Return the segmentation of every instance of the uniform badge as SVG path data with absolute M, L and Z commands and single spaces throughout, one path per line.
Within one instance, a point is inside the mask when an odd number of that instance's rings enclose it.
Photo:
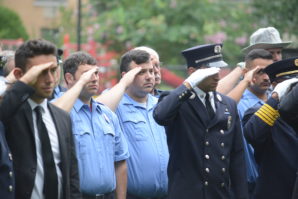
M 214 53 L 218 54 L 221 53 L 221 46 L 219 45 L 215 45 L 214 48 Z
M 228 116 L 227 127 L 228 130 L 231 126 L 232 120 L 232 116 Z
M 106 122 L 109 124 L 110 122 L 109 118 L 105 115 L 107 114 L 103 114 L 103 116 Z
M 298 59 L 295 59 L 294 62 L 295 66 L 298 66 Z
M 216 95 L 218 100 L 221 102 L 222 101 L 222 97 L 218 94 Z

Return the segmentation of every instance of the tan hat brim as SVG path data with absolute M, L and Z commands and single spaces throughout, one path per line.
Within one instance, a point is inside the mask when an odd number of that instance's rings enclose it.
M 276 43 L 275 44 L 269 43 L 259 43 L 251 45 L 243 49 L 242 48 L 242 52 L 246 54 L 252 50 L 255 49 L 264 49 L 279 48 L 283 48 L 287 46 L 293 42 L 289 41 L 288 42 Z

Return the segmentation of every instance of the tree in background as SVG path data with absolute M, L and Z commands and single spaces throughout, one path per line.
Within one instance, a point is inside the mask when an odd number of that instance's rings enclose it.
M 228 62 L 234 64 L 242 60 L 242 56 L 241 49 L 246 46 L 249 35 L 256 27 L 253 22 L 254 20 L 251 16 L 251 8 L 249 4 L 244 2 L 237 2 L 228 0 L 224 1 L 220 0 L 190 0 L 186 1 L 180 0 L 124 0 L 120 1 L 116 0 L 89 0 L 92 5 L 88 23 L 88 27 L 94 27 L 94 38 L 100 42 L 107 42 L 113 50 L 120 52 L 124 51 L 135 46 L 144 45 L 151 46 L 159 52 L 163 61 L 171 65 L 177 65 L 185 62 L 179 52 L 186 48 L 205 43 L 209 43 L 224 42 L 224 55 Z
M 17 39 L 21 38 L 25 40 L 29 39 L 28 38 L 28 35 L 19 16 L 13 11 L 9 9 L 2 6 L 0 6 L 0 38 L 3 39 Z
M 261 24 L 265 26 L 268 26 L 268 24 L 277 28 L 281 33 L 285 33 L 289 34 L 290 38 L 292 36 L 298 36 L 298 30 L 297 26 L 298 22 L 298 17 L 297 0 L 280 0 L 276 1 L 266 0 L 253 0 L 254 11 L 254 15 L 258 18 L 261 18 Z

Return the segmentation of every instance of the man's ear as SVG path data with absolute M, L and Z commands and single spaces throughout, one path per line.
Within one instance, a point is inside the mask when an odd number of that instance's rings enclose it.
M 121 72 L 121 78 L 127 73 L 125 72 Z
M 18 81 L 24 74 L 24 73 L 21 68 L 16 67 L 15 69 L 14 67 L 13 74 Z
M 65 73 L 64 76 L 65 81 L 67 85 L 70 84 L 72 84 L 74 82 L 74 78 L 72 74 L 70 73 Z
M 188 75 L 189 75 L 196 71 L 196 68 L 192 67 L 188 67 L 187 70 Z

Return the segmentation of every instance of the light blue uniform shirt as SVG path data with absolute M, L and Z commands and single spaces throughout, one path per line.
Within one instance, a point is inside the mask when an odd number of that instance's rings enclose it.
M 130 157 L 127 161 L 128 167 L 128 192 L 136 196 L 149 197 L 159 197 L 167 194 L 168 179 L 167 174 L 167 168 L 169 156 L 165 131 L 164 127 L 161 126 L 156 123 L 153 117 L 153 109 L 157 102 L 157 98 L 150 95 L 148 95 L 147 104 L 141 104 L 135 101 L 126 94 L 125 94 L 120 102 L 116 112 L 120 122 L 124 134 L 127 139 Z
M 116 189 L 116 182 L 114 162 L 127 159 L 129 156 L 127 143 L 123 135 L 116 115 L 109 109 L 103 105 L 92 100 L 92 110 L 91 112 L 90 107 L 78 99 L 75 104 L 70 114 L 72 120 L 73 132 L 75 139 L 77 156 L 79 165 L 80 183 L 81 191 L 86 194 L 103 194 L 111 192 Z
M 246 142 L 246 139 L 244 139 L 245 160 L 246 161 L 247 173 L 248 182 L 255 182 L 258 176 L 258 170 L 257 165 L 255 161 L 254 154 L 254 150 L 252 146 Z M 250 108 L 255 106 L 257 104 L 263 105 L 265 103 L 250 91 L 247 89 L 246 89 L 242 96 L 241 100 L 239 102 L 237 107 L 238 109 L 240 120 L 242 120 L 246 111 Z

